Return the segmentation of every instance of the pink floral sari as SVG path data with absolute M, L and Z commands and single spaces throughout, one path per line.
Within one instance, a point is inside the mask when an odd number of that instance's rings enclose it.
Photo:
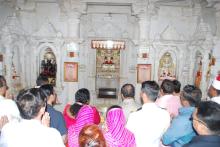
M 76 118 L 76 122 L 75 124 L 70 126 L 68 129 L 68 143 L 69 147 L 79 147 L 78 140 L 79 134 L 81 130 L 85 125 L 94 124 L 94 114 L 93 109 L 92 107 L 88 105 L 84 105 L 79 111 L 77 116 Z
M 112 108 L 107 114 L 106 122 L 107 124 L 107 133 L 106 131 L 104 135 L 106 140 L 108 147 L 136 147 L 135 138 L 132 132 L 125 128 L 126 120 L 122 109 L 120 108 Z

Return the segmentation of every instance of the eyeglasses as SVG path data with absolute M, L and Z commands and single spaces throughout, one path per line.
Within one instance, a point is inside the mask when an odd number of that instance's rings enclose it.
M 202 124 L 207 127 L 207 125 L 202 121 L 198 119 L 196 119 L 191 116 L 189 119 L 189 120 L 194 121 L 200 122 Z

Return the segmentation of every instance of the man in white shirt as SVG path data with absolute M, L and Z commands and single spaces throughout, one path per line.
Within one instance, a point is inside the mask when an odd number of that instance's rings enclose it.
M 8 122 L 7 120 L 12 121 L 16 120 L 20 118 L 20 114 L 18 109 L 17 106 L 14 101 L 10 99 L 6 99 L 5 96 L 7 88 L 7 84 L 5 79 L 4 77 L 0 75 L 0 125 L 1 123 L 0 128 L 0 132 L 1 130 L 1 129 L 4 125 L 4 124 Z
M 209 89 L 208 91 L 208 95 L 211 99 L 211 101 L 213 101 L 219 104 L 220 104 L 220 74 L 218 74 L 218 75 L 214 80 L 212 83 L 212 84 Z
M 48 127 L 49 121 L 49 117 L 48 113 L 45 113 L 46 101 L 46 97 L 43 93 L 43 91 L 39 88 L 34 88 L 26 90 L 25 90 L 19 93 L 19 94 L 16 99 L 16 103 L 19 109 L 22 119 L 20 122 L 10 122 L 5 125 L 2 129 L 0 141 L 0 146 L 3 147 L 64 147 L 64 146 L 61 135 L 60 134 L 56 129 Z
M 122 103 L 120 105 L 122 108 L 127 121 L 130 114 L 131 113 L 137 111 L 137 109 L 141 107 L 140 104 L 137 103 L 134 98 L 135 94 L 135 89 L 133 85 L 131 84 L 124 84 L 121 89 L 121 91 Z
M 142 109 L 136 112 L 131 113 L 128 120 L 126 127 L 132 132 L 134 133 L 136 141 L 137 147 L 158 147 L 160 143 L 160 140 L 163 134 L 167 129 L 169 127 L 170 121 L 170 117 L 169 113 L 165 110 L 159 107 L 154 103 L 158 96 L 159 90 L 159 85 L 154 81 L 146 81 L 142 83 L 141 92 L 141 99 L 143 103 Z

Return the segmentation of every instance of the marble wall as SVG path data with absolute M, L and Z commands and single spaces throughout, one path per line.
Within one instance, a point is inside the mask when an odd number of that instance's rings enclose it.
M 136 85 L 136 99 L 139 101 L 140 84 L 137 83 L 137 64 L 152 64 L 151 79 L 158 81 L 158 72 L 159 62 L 164 53 L 169 52 L 172 56 L 175 63 L 177 79 L 181 81 L 182 85 L 194 83 L 194 72 L 196 52 L 200 52 L 202 56 L 203 67 L 202 72 L 201 88 L 204 94 L 206 92 L 209 81 L 213 78 L 220 68 L 219 45 L 220 39 L 220 10 L 220 6 L 218 1 L 206 1 L 206 3 L 198 1 L 168 2 L 170 1 L 159 2 L 155 0 L 144 1 L 140 0 L 129 1 L 123 0 L 112 1 L 107 3 L 97 0 L 67 0 L 58 2 L 54 0 L 32 1 L 26 1 L 19 0 L 15 1 L 0 1 L 0 52 L 4 57 L 3 67 L 9 86 L 13 87 L 12 90 L 15 94 L 18 89 L 33 86 L 40 71 L 40 61 L 44 50 L 48 48 L 52 48 L 57 60 L 57 77 L 56 84 L 61 103 L 60 108 L 61 110 L 66 102 L 73 101 L 75 92 L 78 88 L 85 87 L 90 90 L 93 98 L 91 103 L 99 105 L 108 105 L 117 103 L 121 100 L 101 100 L 96 98 L 96 73 L 95 62 L 96 53 L 95 49 L 91 49 L 91 40 L 97 39 L 106 40 L 122 40 L 126 42 L 126 49 L 121 51 L 120 79 L 119 80 L 120 86 L 128 82 Z M 63 79 L 64 62 L 79 62 L 78 82 L 65 82 Z M 211 74 L 208 80 L 207 75 L 210 52 L 216 59 L 216 65 L 211 67 Z M 69 51 L 73 51 L 77 53 L 77 57 L 71 58 L 67 55 Z M 144 58 L 138 56 L 143 53 L 147 53 L 148 57 Z M 14 78 L 15 70 L 18 77 Z

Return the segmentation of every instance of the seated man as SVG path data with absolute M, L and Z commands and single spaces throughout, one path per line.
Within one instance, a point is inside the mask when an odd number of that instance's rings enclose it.
M 196 110 L 194 111 L 192 119 L 193 121 L 193 126 L 196 131 L 199 135 L 194 137 L 191 141 L 191 142 L 185 145 L 184 147 L 220 147 L 220 105 L 215 102 L 209 101 L 204 101 L 206 102 L 201 102 Z
M 201 90 L 196 87 L 192 85 L 186 85 L 183 89 L 183 90 L 180 96 L 181 103 L 183 107 L 179 109 L 179 115 L 173 119 L 170 126 L 163 136 L 162 139 L 163 144 L 172 146 L 173 147 L 178 147 L 182 146 L 190 141 L 196 134 L 192 126 L 192 121 L 189 120 L 195 108 L 201 100 L 202 94 Z

